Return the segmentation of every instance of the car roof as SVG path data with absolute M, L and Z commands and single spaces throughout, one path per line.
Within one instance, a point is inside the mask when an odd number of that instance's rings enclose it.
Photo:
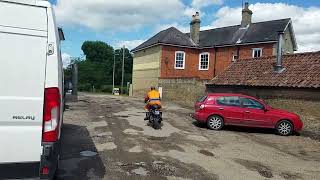
M 242 94 L 238 93 L 208 93 L 208 96 L 212 96 L 210 97 L 215 96 L 217 97 L 220 96 L 218 97 L 223 96 L 233 96 L 246 97 L 255 98 L 255 97 Z

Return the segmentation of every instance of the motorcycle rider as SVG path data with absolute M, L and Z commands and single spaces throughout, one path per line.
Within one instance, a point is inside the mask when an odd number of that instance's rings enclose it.
M 150 90 L 147 94 L 145 98 L 145 103 L 147 103 L 145 107 L 145 110 L 147 110 L 145 119 L 143 120 L 148 120 L 150 115 L 150 112 L 149 111 L 152 106 L 157 105 L 161 108 L 161 99 L 160 94 L 153 85 L 150 89 Z

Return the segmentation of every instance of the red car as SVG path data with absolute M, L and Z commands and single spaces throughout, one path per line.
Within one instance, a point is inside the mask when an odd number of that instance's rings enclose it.
M 208 127 L 213 130 L 218 130 L 222 129 L 226 125 L 231 125 L 252 127 L 271 128 L 275 129 L 279 135 L 286 136 L 290 135 L 294 132 L 297 132 L 301 130 L 303 126 L 303 124 L 300 118 L 297 114 L 293 113 L 283 110 L 279 109 L 275 109 L 271 107 L 262 101 L 258 99 L 253 97 L 240 94 L 222 93 L 218 94 L 209 94 L 199 99 L 198 100 L 195 105 L 195 113 L 193 114 L 193 118 L 200 122 L 206 123 Z

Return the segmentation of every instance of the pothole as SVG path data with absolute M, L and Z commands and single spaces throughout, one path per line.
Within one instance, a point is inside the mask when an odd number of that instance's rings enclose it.
M 129 116 L 122 115 L 120 116 L 116 116 L 114 117 L 124 118 L 128 118 Z
M 176 170 L 176 168 L 172 166 L 161 161 L 155 161 L 152 163 L 153 173 L 163 176 L 171 176 L 175 174 Z
M 97 152 L 89 151 L 83 151 L 79 153 L 81 154 L 79 155 L 86 157 L 92 157 L 97 155 L 98 153 Z
M 262 176 L 266 178 L 272 178 L 273 176 L 271 169 L 268 167 L 259 162 L 255 161 L 245 160 L 241 159 L 237 159 L 234 161 L 240 164 L 248 169 L 252 171 L 256 171 Z
M 161 137 L 149 136 L 151 137 L 147 137 L 147 139 L 151 140 L 160 141 L 165 140 L 168 138 L 166 137 Z
M 141 167 L 140 167 L 136 169 L 133 169 L 131 172 L 131 173 L 142 176 L 144 176 L 148 175 L 149 171 L 148 171 L 145 169 Z
M 202 154 L 207 156 L 214 157 L 214 154 L 206 150 L 199 150 L 198 152 Z

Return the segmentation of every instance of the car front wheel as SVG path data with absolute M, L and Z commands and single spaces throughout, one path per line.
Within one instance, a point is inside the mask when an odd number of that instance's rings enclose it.
M 293 126 L 291 122 L 287 120 L 283 120 L 279 122 L 276 127 L 277 133 L 282 136 L 288 136 L 292 134 L 293 132 Z
M 215 115 L 211 116 L 208 118 L 207 125 L 209 129 L 214 130 L 221 130 L 223 128 L 224 124 L 223 118 L 219 116 Z

